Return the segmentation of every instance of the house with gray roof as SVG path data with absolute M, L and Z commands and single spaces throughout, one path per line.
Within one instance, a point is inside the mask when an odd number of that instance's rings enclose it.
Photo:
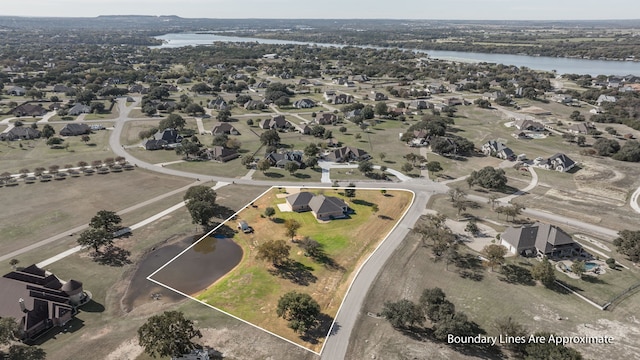
M 329 151 L 325 156 L 325 159 L 330 161 L 337 162 L 350 162 L 366 160 L 370 159 L 371 157 L 367 152 L 361 149 L 348 146 Z
M 501 245 L 505 246 L 512 254 L 527 256 L 546 256 L 551 258 L 566 257 L 576 255 L 582 252 L 580 245 L 575 242 L 570 235 L 558 227 L 553 225 L 538 222 L 533 224 L 527 225 L 520 227 L 509 227 L 500 235 Z
M 300 212 L 311 211 L 317 220 L 328 220 L 346 217 L 349 210 L 347 203 L 336 197 L 321 195 L 315 195 L 309 192 L 302 192 L 290 195 L 286 199 L 286 201 L 293 211 Z
M 80 103 L 77 103 L 67 111 L 67 114 L 72 116 L 76 116 L 82 114 L 86 114 L 91 112 L 91 107 Z
M 82 123 L 69 123 L 64 126 L 60 131 L 60 135 L 65 136 L 77 136 L 81 135 L 90 134 L 91 133 L 91 129 L 89 125 Z
M 516 120 L 514 124 L 515 127 L 519 130 L 538 131 L 542 131 L 545 129 L 543 124 L 540 123 L 532 120 L 524 119 L 520 119 L 522 120 Z
M 482 145 L 481 151 L 487 156 L 490 156 L 499 158 L 505 160 L 514 160 L 516 157 L 515 153 L 503 143 L 496 140 L 491 140 Z
M 214 135 L 220 135 L 224 134 L 231 135 L 240 135 L 239 131 L 229 123 L 220 123 L 215 125 L 212 131 L 213 136 Z
M 11 140 L 9 141 L 20 140 L 28 140 L 40 138 L 41 134 L 40 130 L 29 127 L 22 126 L 18 126 L 13 128 L 7 132 L 0 134 L 0 141 Z
M 566 172 L 572 169 L 576 164 L 576 163 L 565 154 L 561 153 L 557 153 L 547 159 L 545 166 L 546 168 L 562 172 Z

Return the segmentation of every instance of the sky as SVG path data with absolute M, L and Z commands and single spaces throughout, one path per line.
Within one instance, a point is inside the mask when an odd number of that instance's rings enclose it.
M 640 1 L 636 0 L 440 0 L 323 0 L 316 1 L 303 0 L 4 0 L 0 10 L 0 15 L 74 17 L 92 17 L 100 15 L 176 15 L 187 18 L 322 18 L 339 19 L 346 18 L 369 19 L 449 19 L 472 20 L 587 20 L 636 19 L 640 18 Z

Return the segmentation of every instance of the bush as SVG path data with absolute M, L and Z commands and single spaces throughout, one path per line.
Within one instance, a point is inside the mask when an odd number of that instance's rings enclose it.
M 609 258 L 605 261 L 609 268 L 614 269 L 616 268 L 616 262 L 614 258 Z

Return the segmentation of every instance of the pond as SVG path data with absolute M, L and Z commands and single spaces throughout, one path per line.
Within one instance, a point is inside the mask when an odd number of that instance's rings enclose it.
M 231 239 L 224 237 L 215 237 L 209 236 L 197 242 L 163 268 L 152 275 L 152 279 L 176 290 L 188 295 L 192 295 L 203 290 L 218 280 L 238 265 L 242 258 L 243 254 L 242 248 Z

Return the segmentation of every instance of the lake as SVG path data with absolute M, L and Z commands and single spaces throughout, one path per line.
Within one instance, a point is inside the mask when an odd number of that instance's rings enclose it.
M 470 52 L 427 50 L 411 50 L 416 52 L 428 54 L 431 58 L 465 62 L 485 62 L 526 67 L 537 70 L 550 71 L 554 70 L 559 74 L 588 74 L 593 76 L 602 75 L 633 75 L 640 76 L 640 62 L 626 61 L 594 60 L 570 58 L 543 57 L 503 54 L 490 54 Z M 200 45 L 211 45 L 215 42 L 252 42 L 268 44 L 315 45 L 329 47 L 344 47 L 345 45 L 291 41 L 285 40 L 252 38 L 221 35 L 213 34 L 173 33 L 155 37 L 164 41 L 165 44 L 151 48 L 171 48 Z M 358 46 L 365 48 L 378 48 L 371 46 Z

